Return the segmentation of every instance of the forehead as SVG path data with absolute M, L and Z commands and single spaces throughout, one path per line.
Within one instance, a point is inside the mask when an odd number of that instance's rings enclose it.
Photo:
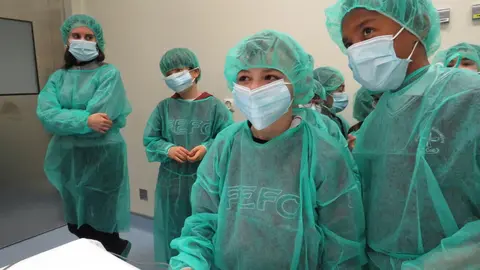
M 250 68 L 252 69 L 242 70 L 238 73 L 243 73 L 258 74 L 271 73 L 273 72 L 279 74 L 284 74 L 280 71 L 275 69 L 269 68 Z
M 383 23 L 390 22 L 394 21 L 378 12 L 365 9 L 361 8 L 353 9 L 353 10 L 346 14 L 342 22 L 342 32 L 346 32 L 354 30 L 361 27 L 365 24 L 371 22 Z
M 77 27 L 73 29 L 72 29 L 71 33 L 74 34 L 74 33 L 77 34 L 88 35 L 86 34 L 94 35 L 93 31 L 90 28 L 83 26 L 79 27 Z

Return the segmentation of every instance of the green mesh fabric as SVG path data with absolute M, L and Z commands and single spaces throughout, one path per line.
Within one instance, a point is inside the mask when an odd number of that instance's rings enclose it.
M 255 142 L 247 122 L 232 125 L 219 134 L 198 169 L 197 178 L 191 191 L 192 214 L 186 221 L 180 237 L 171 242 L 171 246 L 179 251 L 179 255 L 171 259 L 170 264 L 174 270 L 190 267 L 194 269 L 300 269 L 304 270 L 325 269 L 360 269 L 366 262 L 364 247 L 364 216 L 360 183 L 355 165 L 348 150 L 325 132 L 304 122 L 263 145 Z
M 463 248 L 468 242 L 475 243 L 478 248 L 480 225 L 475 225 L 473 231 L 463 233 L 463 229 L 471 223 L 478 222 L 480 183 L 479 146 L 480 140 L 480 76 L 475 73 L 433 65 L 416 81 L 395 92 L 385 92 L 372 113 L 367 117 L 358 133 L 356 144 L 353 153 L 363 179 L 369 256 L 371 264 L 370 269 L 399 269 L 405 261 L 421 259 L 422 256 L 433 255 L 439 251 L 444 250 L 437 258 L 453 258 L 460 254 L 452 250 L 443 249 L 444 244 L 453 243 L 452 248 Z M 418 269 L 467 269 L 459 260 L 457 267 L 445 267 L 441 264 L 436 267 L 427 267 Z
M 321 113 L 321 109 L 312 104 L 308 107 L 302 108 L 293 108 L 293 115 L 300 116 L 303 120 L 325 132 L 345 147 L 347 147 L 347 143 L 336 123 L 326 116 Z
M 77 14 L 71 16 L 65 21 L 61 27 L 61 32 L 63 41 L 65 45 L 67 45 L 69 36 L 73 28 L 85 26 L 92 30 L 97 40 L 97 44 L 101 51 L 104 51 L 105 47 L 105 42 L 101 25 L 92 17 L 87 15 L 81 14 Z
M 86 223 L 101 232 L 113 232 L 124 231 L 129 228 L 130 214 L 130 194 L 126 146 L 120 131 L 126 124 L 126 117 L 130 114 L 131 110 L 119 72 L 114 66 L 108 64 L 89 70 L 59 70 L 52 75 L 38 96 L 37 115 L 46 129 L 54 135 L 49 145 L 44 164 L 45 172 L 49 180 L 59 191 L 63 200 L 66 222 L 80 226 Z M 87 126 L 88 117 L 95 113 L 105 113 L 114 123 L 113 127 L 104 135 L 93 131 Z
M 315 69 L 313 73 L 314 79 L 319 82 L 323 86 L 328 96 L 330 94 L 339 88 L 343 83 L 344 85 L 344 78 L 340 71 L 334 68 L 330 67 L 321 67 L 316 69 Z
M 440 23 L 438 13 L 430 0 L 338 0 L 335 4 L 325 10 L 327 20 L 326 25 L 330 35 L 334 42 L 345 52 L 347 52 L 342 40 L 342 23 L 345 16 L 354 9 L 361 8 L 378 12 L 392 19 L 407 29 L 419 38 L 427 51 L 427 55 L 431 56 L 437 51 L 440 46 Z
M 176 254 L 169 246 L 170 242 L 175 238 L 180 236 L 181 229 L 186 218 L 191 215 L 191 205 L 189 199 L 191 188 L 196 179 L 196 174 L 200 162 L 190 163 L 179 163 L 169 158 L 168 151 L 172 146 L 181 146 L 190 151 L 196 146 L 203 145 L 209 150 L 217 134 L 232 123 L 232 114 L 222 102 L 215 97 L 211 96 L 207 98 L 191 101 L 180 99 L 169 98 L 162 101 L 155 107 L 148 121 L 144 131 L 143 141 L 148 161 L 161 163 L 158 174 L 155 203 L 154 232 L 155 257 L 157 262 L 168 263 L 170 257 Z
M 162 57 L 160 61 L 160 70 L 165 77 L 169 71 L 175 69 L 190 68 L 188 69 L 200 68 L 199 62 L 197 56 L 190 50 L 186 48 L 175 48 L 166 52 Z M 197 80 L 197 83 L 201 77 L 201 73 Z
M 402 268 L 407 270 L 436 269 L 480 269 L 480 257 L 477 255 L 480 254 L 480 221 L 476 221 L 469 223 L 451 237 L 444 239 L 440 245 L 434 250 L 415 260 L 403 263 Z
M 294 89 L 294 105 L 305 104 L 309 102 L 314 96 L 312 75 L 313 65 L 312 59 L 296 41 L 292 37 L 287 34 L 271 30 L 267 30 L 258 33 L 246 38 L 229 51 L 226 58 L 224 73 L 229 89 L 233 89 L 233 85 L 236 81 L 238 73 L 243 70 L 247 70 L 253 68 L 269 68 L 277 70 L 283 73 L 289 80 L 292 84 Z
M 322 100 L 326 100 L 326 93 L 325 89 L 321 84 L 320 82 L 316 81 L 314 81 L 314 93 L 319 96 Z
M 355 98 L 353 110 L 353 117 L 359 121 L 364 121 L 367 116 L 372 112 L 374 108 L 373 105 L 374 100 L 368 90 L 362 87 L 357 92 L 355 96 Z
M 461 59 L 468 59 L 473 61 L 478 65 L 476 66 L 480 67 L 480 57 L 479 52 L 480 54 L 479 48 L 478 46 L 466 43 L 461 43 L 454 46 L 447 50 L 445 57 L 444 65 L 447 66 L 451 61 L 456 59 L 461 61 Z

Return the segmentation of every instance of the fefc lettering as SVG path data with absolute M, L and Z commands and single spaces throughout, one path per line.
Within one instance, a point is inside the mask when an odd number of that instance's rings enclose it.
M 228 202 L 228 210 L 238 209 L 239 210 L 253 210 L 265 212 L 276 211 L 277 214 L 286 219 L 295 219 L 298 214 L 300 200 L 299 195 L 284 193 L 283 190 L 263 187 L 259 188 L 256 186 L 233 186 L 228 188 L 227 192 Z
M 180 119 L 176 119 L 174 120 L 169 120 L 167 124 L 167 128 L 172 131 L 175 135 L 185 135 L 190 134 L 199 133 L 203 135 L 208 135 L 211 133 L 211 129 L 212 125 L 211 121 L 193 120 Z

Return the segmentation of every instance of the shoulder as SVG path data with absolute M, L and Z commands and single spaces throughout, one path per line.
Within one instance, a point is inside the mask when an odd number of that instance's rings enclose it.
M 435 96 L 435 93 L 441 98 L 447 99 L 456 96 L 460 94 L 477 94 L 480 89 L 480 76 L 476 73 L 471 71 L 453 68 L 448 68 L 438 67 L 437 81 L 431 86 L 436 89 L 431 89 L 431 91 Z
M 53 73 L 50 75 L 49 80 L 57 80 L 61 78 L 63 78 L 63 76 L 66 71 L 65 69 L 59 69 L 57 70 Z
M 244 130 L 249 127 L 247 126 L 245 121 L 243 122 L 235 123 L 227 127 L 220 132 L 216 137 L 212 146 L 212 148 L 216 150 L 218 153 L 223 152 L 224 149 L 228 149 L 232 146 L 236 139 L 238 134 L 244 131 Z
M 200 95 L 205 99 L 206 99 L 210 100 L 214 105 L 222 104 L 223 105 L 222 101 L 213 95 L 208 92 L 204 92 Z
M 104 64 L 97 69 L 97 73 L 100 77 L 101 79 L 112 78 L 120 78 L 120 72 L 114 65 L 110 64 Z
M 313 127 L 309 125 L 309 131 L 312 137 L 311 138 L 312 144 L 314 164 L 320 167 L 328 167 L 332 164 L 343 164 L 344 167 L 354 167 L 354 163 L 347 145 L 345 142 L 333 137 L 333 136 L 324 130 Z

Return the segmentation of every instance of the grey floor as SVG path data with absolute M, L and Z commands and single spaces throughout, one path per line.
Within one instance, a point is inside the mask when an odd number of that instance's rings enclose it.
M 33 238 L 5 248 L 0 250 L 0 267 L 16 262 L 75 240 L 76 238 L 68 232 L 67 227 L 63 227 Z M 151 265 L 154 260 L 153 237 L 153 221 L 150 219 L 133 215 L 132 218 L 132 229 L 121 237 L 132 242 L 132 249 L 129 258 L 131 264 L 143 270 L 151 270 L 168 269 L 165 267 Z M 139 263 L 147 263 L 145 264 L 136 264 Z

